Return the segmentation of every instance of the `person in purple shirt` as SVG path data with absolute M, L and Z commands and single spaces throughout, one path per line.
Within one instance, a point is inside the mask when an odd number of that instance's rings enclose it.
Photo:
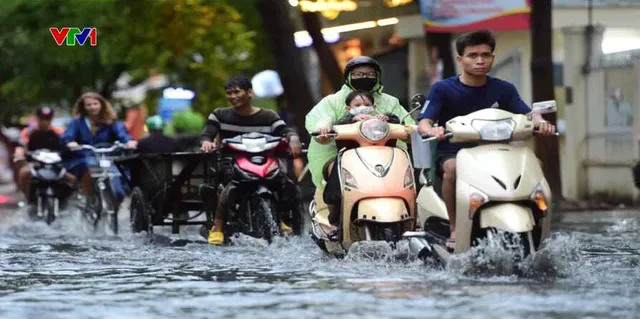
M 460 143 L 453 144 L 444 139 L 444 124 L 455 117 L 467 115 L 479 110 L 493 107 L 519 114 L 527 114 L 531 112 L 531 108 L 521 99 L 514 85 L 508 82 L 489 76 L 495 57 L 494 52 L 496 44 L 495 37 L 490 31 L 482 30 L 461 35 L 456 41 L 457 61 L 463 73 L 435 83 L 431 88 L 423 109 L 418 118 L 419 123 L 418 130 L 420 134 L 433 136 L 438 138 L 436 161 L 436 173 L 443 178 L 442 195 L 445 202 L 449 217 L 451 235 L 446 245 L 450 248 L 454 247 L 455 240 L 455 208 L 456 154 L 460 149 L 475 146 L 475 143 Z M 555 126 L 545 121 L 540 114 L 533 113 L 532 116 L 535 127 L 544 135 L 550 135 L 555 133 Z M 441 124 L 437 127 L 433 126 L 436 122 Z

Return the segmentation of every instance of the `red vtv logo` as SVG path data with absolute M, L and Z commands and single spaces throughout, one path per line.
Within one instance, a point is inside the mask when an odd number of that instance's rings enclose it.
M 64 27 L 59 29 L 55 27 L 51 27 L 49 30 L 57 45 L 60 46 L 64 45 L 67 46 L 74 46 L 78 43 L 81 47 L 86 43 L 88 38 L 91 46 L 97 46 L 97 28 L 93 27 L 94 28 L 85 27 L 81 30 L 80 28 L 72 27 Z

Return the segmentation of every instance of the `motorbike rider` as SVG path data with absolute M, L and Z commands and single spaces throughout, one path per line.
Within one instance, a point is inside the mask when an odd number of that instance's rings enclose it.
M 522 114 L 527 114 L 531 112 L 531 108 L 522 100 L 513 84 L 493 77 L 488 76 L 495 58 L 494 53 L 496 43 L 494 35 L 489 30 L 482 30 L 461 35 L 456 41 L 457 61 L 463 73 L 438 82 L 431 87 L 425 106 L 418 118 L 419 122 L 418 130 L 420 134 L 433 136 L 438 138 L 437 153 L 435 162 L 437 174 L 443 178 L 442 194 L 448 212 L 450 223 L 450 237 L 447 241 L 447 245 L 450 249 L 455 245 L 456 161 L 456 154 L 460 149 L 475 146 L 475 143 L 461 143 L 453 144 L 444 139 L 445 132 L 443 124 L 457 116 L 463 116 L 482 109 L 497 107 L 513 113 Z M 532 113 L 533 124 L 542 135 L 549 135 L 555 133 L 555 127 L 544 120 L 540 114 Z M 435 122 L 439 122 L 441 126 L 433 127 Z
M 345 102 L 346 106 L 346 115 L 332 125 L 343 125 L 373 118 L 377 118 L 386 122 L 398 124 L 400 121 L 398 117 L 392 113 L 380 114 L 376 114 L 376 108 L 373 95 L 370 91 L 352 91 L 347 97 Z M 335 158 L 326 165 L 325 175 L 326 183 L 323 195 L 323 199 L 329 209 L 329 222 L 331 225 L 331 231 L 327 234 L 327 238 L 333 240 L 337 239 L 337 228 L 336 226 L 339 222 L 339 206 L 341 205 L 342 197 L 338 172 L 338 163 Z M 351 141 L 336 141 L 337 149 L 349 149 L 359 147 L 358 143 Z M 331 127 L 325 127 L 320 129 L 320 134 L 326 134 L 331 131 Z M 396 141 L 388 141 L 392 146 L 396 144 Z
M 111 144 L 117 141 L 125 143 L 127 148 L 135 149 L 138 142 L 132 139 L 123 123 L 118 121 L 111 105 L 102 95 L 94 92 L 88 92 L 81 95 L 75 103 L 74 111 L 77 116 L 68 125 L 62 137 L 64 143 L 70 150 L 76 148 L 81 144 L 94 145 L 107 143 Z M 91 174 L 87 174 L 88 168 L 97 165 L 95 158 L 89 151 L 84 150 L 72 153 L 72 158 L 66 163 L 66 167 L 80 182 L 80 192 L 77 203 L 78 207 L 82 209 L 86 206 L 86 198 L 91 194 L 94 182 Z M 122 184 L 117 181 L 114 185 L 118 199 L 121 200 L 124 196 Z
M 215 141 L 216 137 L 220 140 L 251 132 L 260 132 L 270 134 L 274 136 L 282 136 L 288 138 L 291 153 L 294 157 L 298 156 L 301 150 L 301 143 L 298 135 L 281 120 L 277 113 L 273 111 L 256 107 L 251 105 L 251 99 L 253 95 L 252 84 L 248 79 L 240 77 L 229 80 L 224 87 L 228 101 L 232 104 L 232 107 L 215 109 L 209 116 L 201 138 L 201 151 L 209 152 L 215 149 Z M 218 205 L 215 215 L 215 224 L 210 231 L 208 237 L 208 243 L 221 246 L 224 242 L 224 222 L 225 214 L 229 211 L 228 204 L 233 202 L 234 191 L 236 187 L 231 180 L 231 176 L 221 170 L 222 175 L 222 182 L 225 186 L 223 191 L 219 194 Z M 300 190 L 293 181 L 287 178 L 282 193 L 292 194 L 294 213 L 302 213 Z M 292 232 L 292 228 L 281 222 L 281 229 L 286 232 Z
M 39 149 L 47 149 L 53 151 L 61 151 L 62 147 L 60 135 L 64 132 L 62 129 L 54 127 L 51 125 L 54 114 L 54 110 L 48 106 L 42 106 L 37 108 L 35 113 L 37 121 L 37 126 L 28 126 L 21 131 L 19 142 L 20 145 L 14 150 L 14 159 L 18 165 L 17 172 L 18 170 L 18 189 L 22 191 L 26 198 L 29 198 L 29 185 L 31 176 L 31 172 L 29 167 L 24 159 L 27 151 L 33 152 Z M 68 171 L 64 176 L 71 185 L 75 182 L 75 178 Z
M 305 116 L 305 127 L 309 133 L 313 133 L 332 124 L 340 119 L 345 113 L 347 107 L 345 103 L 346 97 L 353 91 L 362 90 L 371 92 L 377 104 L 377 110 L 384 114 L 390 113 L 395 115 L 399 118 L 403 118 L 408 113 L 400 104 L 397 98 L 382 92 L 383 86 L 381 82 L 382 74 L 381 68 L 376 60 L 366 56 L 352 58 L 347 64 L 344 71 L 345 83 L 339 91 L 324 98 Z M 336 157 L 337 153 L 336 143 L 330 137 L 316 137 L 310 140 L 307 156 L 313 182 L 316 187 L 314 198 L 316 206 L 316 212 L 315 219 L 325 233 L 329 233 L 334 229 L 328 221 L 329 210 L 323 199 L 323 191 L 325 187 L 323 172 L 330 161 Z M 414 124 L 414 119 L 406 116 L 405 123 Z M 397 145 L 405 149 L 407 144 L 398 140 Z
M 149 135 L 143 138 L 138 142 L 137 149 L 139 153 L 173 153 L 180 152 L 182 148 L 175 138 L 164 135 L 163 131 L 165 127 L 165 122 L 159 115 L 150 116 L 146 121 L 146 125 L 149 133 Z

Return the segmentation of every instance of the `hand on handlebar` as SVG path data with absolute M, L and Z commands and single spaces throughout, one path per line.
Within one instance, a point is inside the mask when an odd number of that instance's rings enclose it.
M 204 141 L 201 146 L 201 151 L 206 152 L 210 152 L 216 149 L 215 144 L 216 143 L 209 141 Z
M 19 146 L 15 148 L 13 157 L 24 157 L 26 153 L 26 149 L 23 147 Z
M 72 142 L 67 143 L 67 147 L 72 150 L 77 149 L 79 148 L 79 144 L 76 142 L 72 141 Z
M 555 135 L 556 131 L 556 127 L 552 124 L 548 122 L 544 121 L 545 122 L 539 122 L 537 126 L 536 125 L 537 129 L 536 134 L 545 136 L 554 135 Z
M 434 138 L 440 141 L 445 139 L 445 131 L 444 127 L 431 127 L 431 128 L 424 130 L 419 129 L 419 133 L 423 136 L 429 136 Z
M 298 157 L 301 151 L 302 145 L 300 141 L 298 136 L 291 136 L 289 140 L 289 143 L 291 154 L 294 158 Z
M 375 117 L 380 120 L 385 122 L 389 121 L 389 117 L 387 115 L 383 114 L 380 114 Z
M 318 130 L 318 135 L 314 137 L 318 142 L 323 144 L 329 141 L 331 138 L 328 134 L 332 131 L 332 127 L 330 126 L 325 126 L 327 127 L 323 127 Z
M 129 141 L 125 144 L 125 147 L 128 149 L 136 149 L 137 147 L 138 142 L 135 140 L 131 140 Z
M 354 118 L 355 121 L 360 121 L 369 119 L 373 118 L 371 115 L 367 114 L 358 114 L 360 115 L 356 115 Z

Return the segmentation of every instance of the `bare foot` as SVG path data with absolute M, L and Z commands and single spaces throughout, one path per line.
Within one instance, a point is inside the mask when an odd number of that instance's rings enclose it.
M 455 249 L 455 231 L 453 232 L 451 232 L 450 237 L 451 238 L 447 239 L 446 244 L 447 248 L 451 249 Z

